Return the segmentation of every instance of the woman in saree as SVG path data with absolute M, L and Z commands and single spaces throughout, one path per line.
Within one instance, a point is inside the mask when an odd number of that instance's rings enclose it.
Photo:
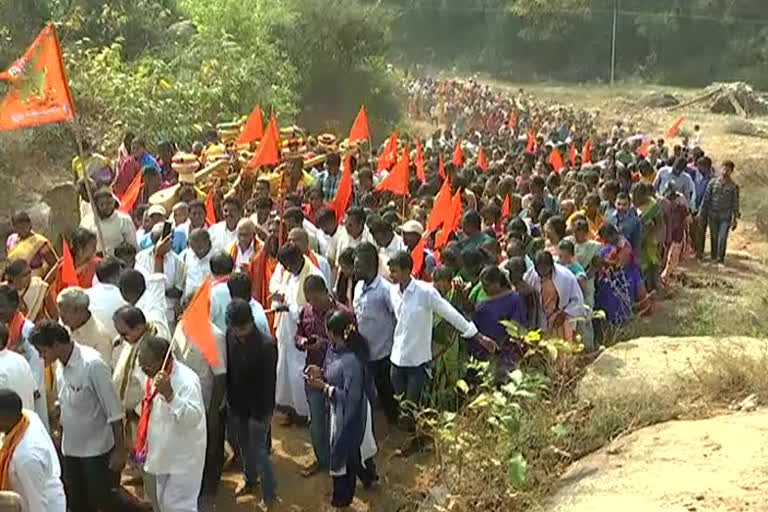
M 574 245 L 574 251 L 575 257 L 586 273 L 587 278 L 584 290 L 584 300 L 587 307 L 587 318 L 582 335 L 583 344 L 588 351 L 596 347 L 594 341 L 594 330 L 592 316 L 595 310 L 595 284 L 598 271 L 602 266 L 601 249 L 601 244 L 595 240 L 591 239 L 591 227 L 587 219 L 582 218 L 576 220 L 573 226 L 573 234 L 570 238 Z
M 19 310 L 32 322 L 37 323 L 43 320 L 58 318 L 58 310 L 53 296 L 48 292 L 49 286 L 42 278 L 32 275 L 29 264 L 24 260 L 14 260 L 9 263 L 5 273 L 5 280 L 18 294 L 20 299 Z
M 85 289 L 91 288 L 95 277 L 96 268 L 102 259 L 96 256 L 97 246 L 97 239 L 96 234 L 87 229 L 79 227 L 75 229 L 71 236 L 70 245 L 70 249 L 78 281 L 78 286 Z M 54 275 L 52 287 L 56 295 L 67 286 L 61 280 L 60 269 L 64 258 L 61 258 L 53 271 L 49 275 Z
M 30 216 L 25 212 L 20 212 L 12 216 L 11 223 L 14 231 L 8 238 L 6 242 L 7 256 L 8 261 L 23 260 L 28 263 L 33 275 L 41 278 L 46 276 L 48 271 L 57 263 L 57 256 L 51 244 L 47 238 L 33 231 Z
M 653 186 L 640 183 L 635 183 L 632 188 L 632 200 L 640 215 L 642 226 L 642 235 L 640 245 L 637 251 L 639 265 L 646 287 L 650 290 L 656 290 L 661 266 L 661 241 L 666 232 L 664 217 L 664 213 L 659 203 L 653 199 Z

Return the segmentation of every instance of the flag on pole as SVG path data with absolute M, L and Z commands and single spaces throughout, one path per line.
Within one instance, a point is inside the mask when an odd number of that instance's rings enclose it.
M 131 213 L 138 199 L 143 186 L 143 173 L 140 169 L 129 185 L 120 199 L 120 204 L 119 211 L 126 213 Z
M 79 286 L 79 281 L 74 263 L 74 260 L 70 250 L 69 245 L 66 239 L 63 239 L 62 246 L 62 261 L 59 270 L 59 280 L 58 280 L 61 289 L 68 287 L 72 287 Z
M 575 166 L 576 165 L 576 161 L 578 154 L 575 144 L 570 145 L 569 156 L 569 162 L 571 166 Z
M 464 158 L 463 151 L 461 145 L 461 140 L 459 139 L 456 143 L 454 150 L 452 159 L 452 163 L 459 169 L 463 168 Z
M 250 115 L 243 130 L 236 141 L 234 146 L 246 145 L 263 138 L 264 134 L 264 128 L 262 110 L 260 105 L 257 106 Z
M 349 135 L 349 142 L 355 142 L 369 139 L 370 137 L 369 125 L 367 112 L 364 104 L 360 109 L 354 122 Z
M 412 270 L 412 276 L 419 276 L 421 272 L 423 265 L 425 257 L 425 251 L 427 239 L 426 237 L 422 237 L 418 244 L 414 248 L 411 253 L 412 263 L 413 261 Z
M 425 165 L 423 151 L 421 141 L 418 137 L 416 143 L 416 151 L 415 162 L 416 172 L 417 176 L 422 183 L 427 182 L 424 167 Z
M 60 44 L 53 25 L 49 24 L 41 32 L 21 58 L 14 62 L 7 71 L 0 73 L 0 79 L 10 83 L 10 89 L 0 104 L 0 131 L 12 130 L 46 124 L 73 120 L 75 116 L 75 108 L 73 103 L 63 62 Z
M 536 140 L 534 135 L 532 131 L 528 129 L 527 134 L 527 144 L 525 150 L 526 153 L 533 153 L 535 149 Z
M 280 160 L 279 139 L 279 129 L 277 123 L 276 117 L 272 114 L 265 133 L 253 157 L 246 166 L 254 169 L 265 166 L 273 166 L 278 164 Z
M 446 221 L 436 239 L 435 248 L 439 249 L 445 246 L 448 242 L 450 235 L 455 232 L 460 224 L 462 213 L 461 192 L 459 189 L 453 197 L 451 203 L 450 217 Z
M 337 222 L 341 223 L 344 217 L 351 199 L 353 190 L 352 183 L 352 170 L 351 157 L 346 155 L 343 166 L 343 172 L 339 182 L 338 188 L 330 207 L 336 213 Z
M 405 146 L 402 157 L 396 164 L 388 176 L 377 185 L 376 190 L 379 191 L 387 190 L 399 195 L 408 195 L 409 183 L 409 177 L 410 157 L 409 148 Z
M 557 148 L 553 148 L 552 152 L 550 154 L 549 158 L 549 162 L 552 166 L 555 171 L 559 173 L 565 166 L 563 160 L 562 156 Z
M 440 179 L 445 180 L 446 180 L 447 175 L 442 155 L 439 155 L 438 160 L 439 158 L 438 172 Z
M 426 223 L 426 232 L 431 233 L 437 229 L 446 222 L 446 218 L 451 217 L 451 202 L 452 198 L 451 193 L 451 185 L 448 179 L 445 179 L 435 199 L 433 206 Z
M 397 152 L 399 132 L 395 131 L 387 141 L 383 150 L 378 159 L 378 172 L 389 169 L 397 160 Z
M 216 340 L 211 326 L 210 317 L 210 303 L 211 281 L 210 276 L 207 276 L 198 290 L 185 310 L 181 318 L 182 328 L 189 342 L 193 343 L 210 366 L 214 367 L 218 365 L 218 353 Z
M 501 218 L 502 220 L 507 218 L 510 217 L 511 213 L 511 199 L 509 194 L 507 194 L 503 203 L 501 211 Z
M 211 226 L 217 223 L 215 207 L 214 202 L 214 193 L 212 188 L 206 196 L 205 203 L 206 221 L 209 226 Z
M 514 110 L 510 110 L 509 114 L 508 125 L 508 129 L 512 131 L 514 131 L 516 127 L 516 118 Z
M 645 140 L 640 147 L 636 150 L 636 154 L 643 157 L 647 157 L 650 151 L 650 148 L 653 143 L 653 140 L 649 138 L 649 139 Z
M 582 159 L 582 163 L 591 163 L 592 155 L 591 156 L 593 145 L 591 139 L 585 143 L 583 150 Z
M 668 138 L 672 138 L 676 136 L 685 120 L 685 117 L 680 117 L 669 129 L 666 133 L 666 137 Z
M 489 167 L 489 166 L 484 150 L 483 146 L 480 146 L 480 148 L 477 157 L 477 165 L 481 170 L 486 171 Z

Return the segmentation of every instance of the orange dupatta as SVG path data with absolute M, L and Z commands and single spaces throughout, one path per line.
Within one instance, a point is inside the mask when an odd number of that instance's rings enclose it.
M 10 491 L 10 464 L 16 448 L 21 441 L 29 426 L 30 422 L 29 418 L 23 411 L 21 418 L 5 436 L 2 447 L 0 450 L 0 490 L 5 491 Z
M 7 348 L 9 349 L 13 349 L 22 341 L 22 330 L 27 318 L 21 311 L 17 311 L 11 320 L 8 327 L 9 333 Z
M 263 245 L 257 256 L 253 259 L 249 268 L 249 272 L 251 279 L 252 293 L 252 297 L 261 304 L 265 311 L 271 310 L 271 295 L 269 291 L 269 284 L 277 265 L 277 259 L 269 256 L 266 249 Z M 270 312 L 266 314 L 270 329 L 273 335 L 275 334 L 274 318 L 275 314 Z

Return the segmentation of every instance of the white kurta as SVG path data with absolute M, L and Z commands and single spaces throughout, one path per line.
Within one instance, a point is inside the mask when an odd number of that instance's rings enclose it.
M 33 410 L 35 405 L 34 394 L 37 388 L 32 371 L 26 359 L 21 355 L 9 349 L 2 349 L 0 352 L 0 388 L 5 388 L 10 389 L 17 393 L 21 399 L 23 408 Z
M 11 490 L 20 495 L 23 512 L 66 512 L 66 500 L 61 477 L 61 471 L 58 456 L 46 428 L 38 416 L 33 411 L 25 410 L 30 423 L 23 437 L 14 451 L 9 468 L 9 479 Z
M 300 310 L 306 303 L 303 291 L 303 283 L 309 275 L 317 275 L 323 277 L 319 270 L 305 257 L 304 266 L 298 276 L 285 271 L 280 273 L 282 278 L 274 289 L 285 296 L 285 303 L 289 308 L 288 312 L 278 314 L 276 320 L 276 334 L 278 345 L 278 352 L 276 394 L 275 398 L 277 406 L 290 407 L 300 416 L 306 417 L 310 414 L 304 386 L 303 372 L 306 360 L 306 353 L 299 350 L 295 344 L 295 338 L 298 326 L 298 321 Z M 277 268 L 275 275 L 281 269 Z

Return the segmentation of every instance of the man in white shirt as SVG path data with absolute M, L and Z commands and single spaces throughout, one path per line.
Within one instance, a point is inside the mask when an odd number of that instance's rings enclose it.
M 339 255 L 346 249 L 350 247 L 355 248 L 363 242 L 376 243 L 366 224 L 366 213 L 361 207 L 352 207 L 347 212 L 344 224 L 345 229 L 339 241 L 337 248 L 337 261 Z
M 6 437 L 0 455 L 9 452 L 10 462 L 7 468 L 8 474 L 3 474 L 0 467 L 0 478 L 10 484 L 9 490 L 16 492 L 21 498 L 23 512 L 66 512 L 66 499 L 62 482 L 58 456 L 48 432 L 39 417 L 32 411 L 22 407 L 22 400 L 17 393 L 10 389 L 0 388 L 0 430 Z
M 165 359 L 170 346 L 168 340 L 150 336 L 141 341 L 139 352 L 139 364 L 152 383 L 145 398 L 148 402 L 143 406 L 142 417 L 147 415 L 149 420 L 146 439 L 138 439 L 133 451 L 139 454 L 146 454 L 145 470 L 155 477 L 157 502 L 161 511 L 176 512 L 197 512 L 206 448 L 206 417 L 199 377 L 192 370 L 171 356 Z
M 30 336 L 31 342 L 39 351 L 46 364 L 61 363 L 61 371 L 58 384 L 61 428 L 61 451 L 63 455 L 64 477 L 67 484 L 69 508 L 74 511 L 126 510 L 127 504 L 118 504 L 116 490 L 120 485 L 120 474 L 127 460 L 127 452 L 123 435 L 123 412 L 112 382 L 111 370 L 96 350 L 73 342 L 67 330 L 56 322 L 48 321 L 35 327 Z
M 315 267 L 317 267 L 329 288 L 333 288 L 333 277 L 331 267 L 327 259 L 321 254 L 312 250 L 309 245 L 309 240 L 307 232 L 302 228 L 293 228 L 288 234 L 288 242 L 296 245 Z
M 159 273 L 165 276 L 165 310 L 168 326 L 173 328 L 179 308 L 179 303 L 184 285 L 183 263 L 178 255 L 171 250 L 171 235 L 161 239 L 163 232 L 164 223 L 158 223 L 152 229 L 151 234 L 153 246 L 138 253 L 136 257 L 136 269 L 144 273 L 146 278 L 155 273 Z
M 21 399 L 24 408 L 33 411 L 35 406 L 34 397 L 37 387 L 29 364 L 23 356 L 13 351 L 6 348 L 8 341 L 9 334 L 6 326 L 0 323 L 0 389 L 9 389 L 14 391 Z
M 113 338 L 101 322 L 96 319 L 89 310 L 90 302 L 89 297 L 81 287 L 70 287 L 61 291 L 57 298 L 57 305 L 59 312 L 59 317 L 62 324 L 69 328 L 73 340 L 81 345 L 87 346 L 96 349 L 106 363 L 111 366 L 112 360 Z
M 101 323 L 110 336 L 110 340 L 114 340 L 117 336 L 112 319 L 115 311 L 127 303 L 121 294 L 118 285 L 123 264 L 116 257 L 107 257 L 99 263 L 96 269 L 97 282 L 90 288 L 85 291 L 90 300 L 89 310 L 95 319 Z
M 224 220 L 215 224 L 208 229 L 209 233 L 214 251 L 229 249 L 237 240 L 237 226 L 242 216 L 242 206 L 237 198 L 233 197 L 229 197 L 224 200 L 223 209 Z
M 210 264 L 213 280 L 211 289 L 210 304 L 210 318 L 214 325 L 221 331 L 226 332 L 226 310 L 231 298 L 228 286 L 228 282 L 234 270 L 234 265 L 232 260 L 226 252 L 218 251 L 211 257 Z
M 189 245 L 186 251 L 182 254 L 182 258 L 184 265 L 184 283 L 182 295 L 182 301 L 187 301 L 192 297 L 207 277 L 211 275 L 210 264 L 210 258 L 213 253 L 209 234 L 206 230 L 200 229 L 194 229 L 189 236 Z
M 388 261 L 398 253 L 408 251 L 401 236 L 395 233 L 391 225 L 382 219 L 376 219 L 371 227 L 371 233 L 378 247 L 380 262 L 382 269 L 386 269 Z
M 99 243 L 98 248 L 105 256 L 114 254 L 114 249 L 124 243 L 138 248 L 136 236 L 136 229 L 130 216 L 116 209 L 116 202 L 111 192 L 107 188 L 96 190 L 93 195 L 97 214 L 101 224 L 101 232 L 103 236 L 104 247 Z M 82 219 L 80 226 L 98 234 L 93 212 Z
M 161 273 L 154 273 L 146 278 L 140 271 L 133 269 L 127 269 L 121 274 L 119 284 L 120 291 L 123 297 L 129 305 L 134 305 L 142 311 L 145 317 L 154 327 L 158 336 L 170 338 L 171 334 L 167 321 L 165 293 L 165 276 Z
M 497 346 L 491 339 L 479 333 L 474 323 L 465 319 L 432 285 L 411 277 L 413 262 L 409 253 L 401 252 L 390 259 L 388 264 L 393 284 L 390 288 L 389 300 L 391 309 L 395 312 L 396 321 L 390 358 L 392 364 L 390 377 L 395 395 L 403 394 L 405 399 L 415 404 L 419 404 L 427 376 L 427 368 L 432 359 L 432 336 L 433 314 L 437 314 L 455 328 L 465 338 L 473 338 L 494 354 Z M 411 428 L 410 421 L 400 421 L 404 427 Z
M 320 252 L 320 244 L 315 234 L 317 230 L 313 224 L 306 219 L 303 210 L 298 207 L 292 207 L 286 209 L 283 215 L 284 227 L 284 232 L 289 232 L 296 228 L 303 228 L 307 233 L 309 241 L 309 246 L 313 251 Z

